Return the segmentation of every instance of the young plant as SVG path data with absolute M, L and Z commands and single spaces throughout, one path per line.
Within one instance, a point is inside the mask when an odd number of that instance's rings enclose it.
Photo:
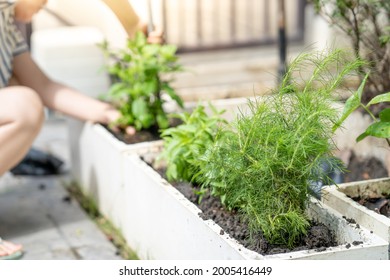
M 366 82 L 368 78 L 368 73 L 363 80 L 357 91 L 346 101 L 343 113 L 338 122 L 334 125 L 333 130 L 335 130 L 341 126 L 344 121 L 351 113 L 359 108 L 363 108 L 371 117 L 373 119 L 373 123 L 355 140 L 358 142 L 369 136 L 380 138 L 384 138 L 390 147 L 390 108 L 382 109 L 379 113 L 379 118 L 375 117 L 373 113 L 370 109 L 371 104 L 372 105 L 386 102 L 390 102 L 390 92 L 381 94 L 376 96 L 372 99 L 366 104 L 363 104 L 362 99 L 363 92 Z
M 167 164 L 167 168 L 166 175 L 169 180 L 178 181 L 193 182 L 197 180 L 193 176 L 199 172 L 199 168 L 197 159 L 205 153 L 206 149 L 214 143 L 216 134 L 220 125 L 227 122 L 220 117 L 224 111 L 219 111 L 212 104 L 208 104 L 214 114 L 208 115 L 205 111 L 205 107 L 199 104 L 191 113 L 185 112 L 175 115 L 182 121 L 181 125 L 163 130 L 161 136 L 164 141 L 164 149 L 159 158 L 165 160 Z
M 182 101 L 170 84 L 171 82 L 165 75 L 182 70 L 181 66 L 177 63 L 176 47 L 172 45 L 168 45 L 148 44 L 145 35 L 139 31 L 133 40 L 128 40 L 127 48 L 117 51 L 109 50 L 106 43 L 102 47 L 109 59 L 108 71 L 112 76 L 114 81 L 108 93 L 108 100 L 119 108 L 123 116 L 118 121 L 118 125 L 129 126 L 133 126 L 138 130 L 147 129 L 153 126 L 160 128 L 165 128 L 169 126 L 168 118 L 166 113 L 163 108 L 165 100 L 162 95 L 165 93 L 180 106 L 183 106 Z
M 332 127 L 339 117 L 333 105 L 334 94 L 345 79 L 362 65 L 361 61 L 348 62 L 341 51 L 335 51 L 327 56 L 321 55 L 303 54 L 292 62 L 280 87 L 274 90 L 272 95 L 249 103 L 251 114 L 241 114 L 232 128 L 225 127 L 218 133 L 214 144 L 198 159 L 200 168 L 199 176 L 202 180 L 203 187 L 209 189 L 213 195 L 218 196 L 226 207 L 238 209 L 248 223 L 252 234 L 261 230 L 270 243 L 293 247 L 306 234 L 309 222 L 305 213 L 310 193 L 310 182 L 318 180 L 318 176 L 326 176 L 320 166 L 329 158 L 329 164 L 334 166 L 335 162 L 331 156 L 334 148 Z M 306 70 L 313 67 L 310 77 L 302 81 L 298 79 L 301 70 Z

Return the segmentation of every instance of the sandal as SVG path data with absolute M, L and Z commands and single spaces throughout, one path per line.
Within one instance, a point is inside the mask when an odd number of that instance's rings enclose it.
M 15 260 L 20 259 L 23 255 L 22 245 L 16 245 L 10 242 L 3 240 L 0 237 L 0 254 L 4 254 L 5 255 L 0 255 L 0 260 Z

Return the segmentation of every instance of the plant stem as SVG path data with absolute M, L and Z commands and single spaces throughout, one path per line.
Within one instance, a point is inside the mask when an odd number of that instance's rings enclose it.
M 374 121 L 377 121 L 377 119 L 373 114 L 368 108 L 368 107 L 361 103 L 361 107 L 363 107 L 363 108 L 370 116 Z
M 361 107 L 363 107 L 363 108 L 371 117 L 375 122 L 378 121 L 376 117 L 373 114 L 368 108 L 368 107 L 361 103 Z M 386 141 L 389 147 L 390 147 L 390 140 L 387 138 L 385 138 Z

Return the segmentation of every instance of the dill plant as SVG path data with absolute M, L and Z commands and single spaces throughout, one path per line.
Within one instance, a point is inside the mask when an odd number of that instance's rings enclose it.
M 344 79 L 353 74 L 364 63 L 358 60 L 350 62 L 342 51 L 337 50 L 328 54 L 303 54 L 292 62 L 280 87 L 274 90 L 270 96 L 249 103 L 251 114 L 240 114 L 231 128 L 227 126 L 220 130 L 214 143 L 199 160 L 200 172 L 196 175 L 202 179 L 202 188 L 209 189 L 212 195 L 219 196 L 222 202 L 227 208 L 239 210 L 246 221 L 252 234 L 261 231 L 269 243 L 293 247 L 306 235 L 309 224 L 308 218 L 305 213 L 310 193 L 310 181 L 316 181 L 323 172 L 320 165 L 329 158 L 329 164 L 334 165 L 335 161 L 330 159 L 334 148 L 332 127 L 338 119 L 338 114 L 333 105 L 334 93 L 341 85 Z M 299 74 L 312 68 L 310 75 Z

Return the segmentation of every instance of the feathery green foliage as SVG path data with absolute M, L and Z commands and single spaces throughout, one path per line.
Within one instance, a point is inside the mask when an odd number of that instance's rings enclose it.
M 226 207 L 239 209 L 249 224 L 252 233 L 262 230 L 269 242 L 293 247 L 306 233 L 309 223 L 305 213 L 308 201 L 310 181 L 316 181 L 322 172 L 320 164 L 325 158 L 330 158 L 334 145 L 331 140 L 333 135 L 332 127 L 339 117 L 337 111 L 333 107 L 334 93 L 344 80 L 362 65 L 361 61 L 348 62 L 342 51 L 335 51 L 326 56 L 322 54 L 303 54 L 291 63 L 282 85 L 269 96 L 249 103 L 251 114 L 240 114 L 233 128 L 226 127 L 218 133 L 215 143 L 199 160 L 201 169 L 198 175 L 203 181 L 202 188 L 209 188 L 212 194 L 220 197 Z M 314 67 L 308 79 L 300 80 L 300 70 L 306 70 Z M 331 166 L 336 163 L 330 161 Z
M 203 155 L 206 149 L 213 144 L 219 125 L 226 121 L 220 117 L 224 111 L 218 111 L 211 103 L 209 106 L 213 113 L 210 117 L 205 111 L 205 107 L 199 104 L 191 113 L 185 112 L 174 115 L 183 121 L 181 125 L 163 130 L 161 136 L 164 141 L 164 151 L 160 154 L 159 159 L 164 159 L 167 163 L 167 170 L 166 174 L 169 180 L 191 182 L 195 180 L 194 175 L 199 172 L 196 159 Z
M 122 118 L 117 121 L 119 125 L 127 126 L 132 125 L 138 130 L 149 128 L 156 125 L 160 128 L 166 128 L 169 124 L 167 115 L 163 109 L 164 100 L 161 96 L 163 92 L 170 96 L 179 106 L 183 106 L 182 101 L 170 84 L 171 81 L 163 79 L 162 74 L 172 73 L 182 70 L 181 66 L 177 63 L 176 48 L 174 45 L 168 45 L 148 44 L 145 35 L 139 31 L 133 40 L 128 40 L 127 47 L 119 51 L 109 50 L 107 43 L 101 46 L 109 58 L 111 63 L 108 67 L 108 71 L 115 80 L 108 93 L 108 100 L 118 107 L 122 114 Z

